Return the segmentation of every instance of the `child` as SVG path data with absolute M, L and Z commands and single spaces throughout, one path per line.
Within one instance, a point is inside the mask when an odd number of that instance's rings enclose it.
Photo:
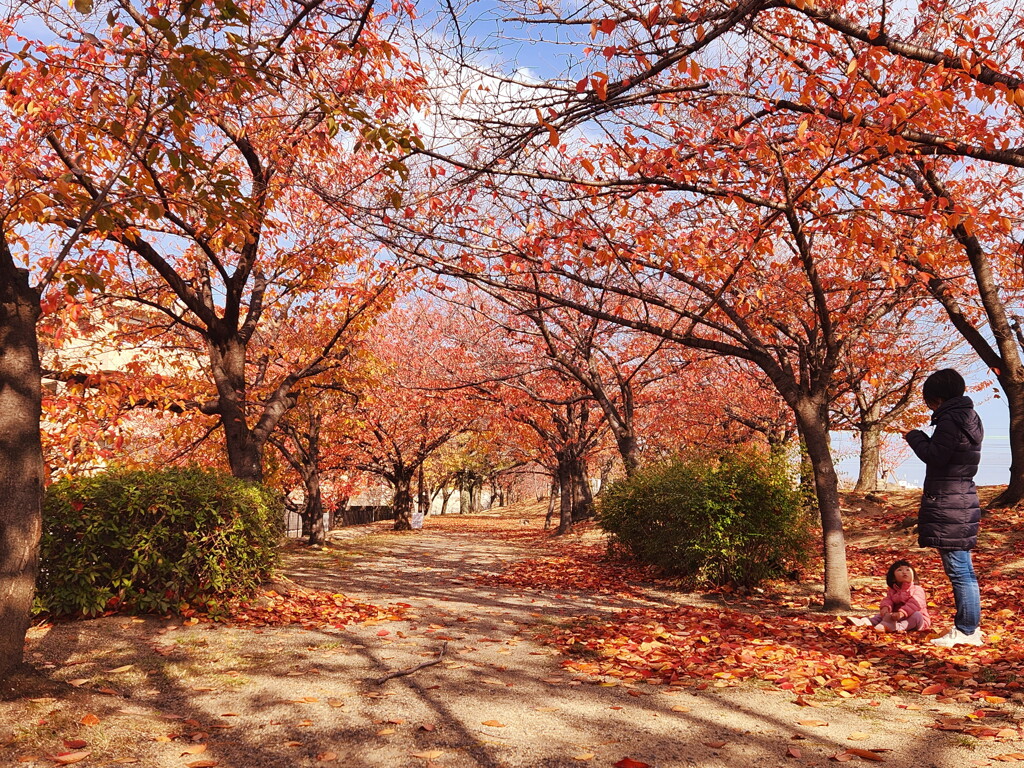
M 911 430 L 904 437 L 914 452 L 926 465 L 922 500 L 918 515 L 919 546 L 936 548 L 952 587 L 956 609 L 955 623 L 947 633 L 932 640 L 933 644 L 944 647 L 963 645 L 979 646 L 984 644 L 983 634 L 979 628 L 981 617 L 979 586 L 970 551 L 976 548 L 981 510 L 973 479 L 980 465 L 983 428 L 970 397 L 965 396 L 965 380 L 954 369 L 944 369 L 931 374 L 923 384 L 923 398 L 933 413 L 931 421 L 935 428 L 931 438 L 921 430 Z
M 879 613 L 869 618 L 861 617 L 850 617 L 849 621 L 856 626 L 872 626 L 878 632 L 901 632 L 926 631 L 932 626 L 927 607 L 927 599 L 924 589 L 917 583 L 916 572 L 907 560 L 898 560 L 889 567 L 886 576 L 888 590 L 880 605 Z

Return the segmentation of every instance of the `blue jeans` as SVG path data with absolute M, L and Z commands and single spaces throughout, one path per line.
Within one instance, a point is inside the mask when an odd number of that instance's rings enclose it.
M 955 626 L 957 630 L 966 634 L 971 634 L 979 627 L 981 615 L 980 592 L 976 575 L 973 566 L 970 550 L 939 550 L 944 570 L 951 583 L 956 607 Z

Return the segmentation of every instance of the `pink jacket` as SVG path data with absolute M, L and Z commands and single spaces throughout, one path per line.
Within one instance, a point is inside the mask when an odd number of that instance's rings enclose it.
M 924 590 L 919 584 L 898 584 L 893 587 L 889 587 L 886 595 L 881 602 L 880 607 L 888 606 L 893 612 L 902 610 L 908 617 L 916 612 L 920 612 L 924 623 L 921 630 L 931 628 L 931 621 L 927 607 L 927 598 Z

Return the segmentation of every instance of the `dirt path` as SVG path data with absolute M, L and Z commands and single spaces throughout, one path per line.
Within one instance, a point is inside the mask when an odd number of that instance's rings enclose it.
M 335 548 L 289 555 L 286 572 L 297 583 L 377 604 L 408 604 L 405 619 L 337 629 L 259 629 L 119 617 L 60 625 L 33 633 L 31 659 L 58 680 L 77 684 L 37 699 L 0 704 L 0 765 L 54 766 L 57 752 L 89 752 L 80 764 L 246 768 L 250 766 L 444 766 L 452 768 L 511 768 L 519 766 L 612 766 L 626 758 L 660 768 L 747 766 L 826 766 L 847 749 L 888 750 L 872 754 L 888 765 L 953 767 L 994 764 L 991 759 L 1024 750 L 1013 742 L 980 740 L 927 727 L 943 716 L 964 716 L 971 708 L 921 699 L 825 699 L 817 709 L 797 706 L 791 693 L 754 686 L 693 688 L 605 683 L 564 671 L 559 655 L 536 639 L 537 630 L 579 615 L 600 616 L 630 604 L 628 599 L 565 593 L 556 596 L 480 585 L 475 576 L 499 572 L 509 560 L 538 555 L 522 545 L 451 532 L 385 533 L 348 532 Z M 436 659 L 446 642 L 442 662 L 377 685 L 372 679 Z M 1014 723 L 1019 711 L 1005 703 L 998 720 Z

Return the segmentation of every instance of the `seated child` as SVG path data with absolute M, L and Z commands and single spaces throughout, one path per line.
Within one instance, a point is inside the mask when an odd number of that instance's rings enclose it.
M 849 617 L 849 621 L 856 626 L 871 626 L 878 632 L 898 632 L 925 631 L 931 628 L 931 622 L 927 607 L 927 598 L 924 590 L 917 582 L 916 572 L 907 560 L 898 560 L 889 567 L 886 576 L 888 590 L 880 605 L 879 613 L 871 617 Z

